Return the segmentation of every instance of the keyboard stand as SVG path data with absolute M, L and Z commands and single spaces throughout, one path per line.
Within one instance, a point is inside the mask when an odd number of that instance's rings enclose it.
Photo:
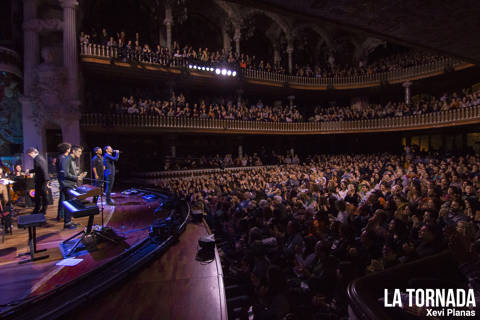
M 102 231 L 92 230 L 94 218 L 93 214 L 89 216 L 87 226 L 85 229 L 79 232 L 62 242 L 63 247 L 66 243 L 73 239 L 78 237 L 78 236 L 82 235 L 74 244 L 70 250 L 65 253 L 65 257 L 70 257 L 82 243 L 89 242 L 95 244 L 97 243 L 97 238 L 101 238 L 105 240 L 116 244 L 120 244 L 120 241 L 112 238 L 104 234 Z M 92 237 L 93 241 L 91 242 L 86 240 L 87 237 Z

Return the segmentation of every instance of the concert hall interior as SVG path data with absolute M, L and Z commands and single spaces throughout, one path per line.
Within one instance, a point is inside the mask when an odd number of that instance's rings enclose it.
M 475 318 L 480 312 L 480 59 L 479 1 L 213 0 L 0 0 L 0 319 L 78 319 L 309 320 L 332 319 L 367 320 L 443 318 Z M 431 289 L 464 290 L 469 303 L 461 303 L 458 293 L 453 302 Z M 408 298 L 409 289 L 426 296 L 426 304 Z

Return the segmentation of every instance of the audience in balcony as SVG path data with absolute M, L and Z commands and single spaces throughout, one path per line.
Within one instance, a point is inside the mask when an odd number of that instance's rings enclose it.
M 448 248 L 457 253 L 461 244 L 469 259 L 460 261 L 466 282 L 477 274 L 475 267 L 480 261 L 479 246 L 480 204 L 478 198 L 480 190 L 479 155 L 468 155 L 459 157 L 435 155 L 421 157 L 414 154 L 408 157 L 389 154 L 375 155 L 320 155 L 309 157 L 301 164 L 254 169 L 247 172 L 226 172 L 186 178 L 174 178 L 163 181 L 163 187 L 192 201 L 192 206 L 205 212 L 208 222 L 214 230 L 222 261 L 224 274 L 246 298 L 235 302 L 247 308 L 251 305 L 256 319 L 282 319 L 289 312 L 292 319 L 335 319 L 347 316 L 346 286 L 352 279 L 434 254 Z M 480 298 L 477 285 L 475 294 Z
M 385 105 L 377 104 L 371 104 L 363 105 L 359 104 L 346 107 L 332 106 L 324 108 L 320 107 L 316 107 L 313 116 L 309 118 L 309 121 L 325 122 L 336 121 L 362 120 L 420 115 L 435 112 L 452 110 L 480 105 L 480 93 L 465 89 L 458 93 L 446 94 L 439 98 L 433 97 L 419 97 L 408 105 L 403 102 L 390 102 Z
M 315 107 L 308 117 L 309 108 L 302 109 L 304 114 L 295 106 L 272 106 L 265 104 L 260 100 L 255 104 L 248 105 L 244 100 L 240 104 L 232 98 L 227 99 L 223 98 L 207 100 L 201 99 L 195 102 L 190 101 L 181 92 L 177 97 L 175 93 L 168 99 L 163 99 L 123 97 L 121 102 L 110 104 L 110 112 L 120 114 L 151 115 L 155 116 L 185 118 L 234 120 L 272 122 L 300 122 L 304 121 L 317 122 L 325 122 L 363 120 L 410 116 L 453 110 L 480 105 L 480 93 L 465 89 L 461 91 L 437 97 L 420 95 L 413 98 L 409 105 L 403 102 L 389 102 L 385 105 L 379 104 L 357 104 L 343 107 L 339 106 Z
M 139 33 L 135 33 L 135 40 L 127 40 L 125 32 L 117 33 L 115 37 L 109 35 L 104 27 L 99 37 L 94 31 L 92 35 L 82 32 L 80 36 L 80 44 L 96 44 L 118 49 L 118 58 L 125 62 L 143 62 L 159 64 L 166 66 L 184 66 L 189 62 L 199 62 L 212 65 L 228 65 L 232 68 L 246 70 L 246 69 L 269 72 L 280 74 L 288 74 L 288 68 L 286 64 L 287 58 L 282 61 L 266 61 L 245 53 L 237 54 L 232 49 L 228 51 L 224 49 L 211 51 L 207 48 L 200 48 L 196 49 L 188 45 L 182 46 L 177 41 L 173 41 L 171 50 L 159 45 L 152 47 L 148 44 L 141 44 Z M 447 60 L 447 57 L 413 50 L 407 53 L 389 56 L 368 63 L 361 61 L 358 66 L 350 65 L 339 65 L 328 61 L 320 62 L 314 66 L 307 65 L 301 66 L 295 65 L 291 74 L 302 77 L 328 78 L 337 77 L 351 77 L 369 75 L 385 72 L 396 71 L 416 66 L 420 66 L 436 62 Z
M 237 120 L 272 122 L 299 122 L 303 120 L 302 116 L 295 106 L 272 106 L 264 105 L 260 100 L 257 104 L 248 106 L 244 101 L 240 104 L 225 100 L 219 103 L 209 102 L 202 99 L 197 103 L 188 102 L 182 93 L 175 97 L 175 92 L 169 100 L 139 99 L 132 97 L 123 97 L 121 103 L 111 104 L 111 111 L 118 114 L 122 113 L 142 115 L 150 115 L 168 117 L 187 118 L 210 119 Z

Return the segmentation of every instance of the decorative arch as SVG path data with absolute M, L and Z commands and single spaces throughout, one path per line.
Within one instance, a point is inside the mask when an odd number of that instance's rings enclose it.
M 331 38 L 326 31 L 326 30 L 317 25 L 313 24 L 304 23 L 295 27 L 292 31 L 293 36 L 295 37 L 298 35 L 300 31 L 305 29 L 309 29 L 313 31 L 318 34 L 323 41 L 327 46 L 327 47 L 331 49 L 332 47 L 332 42 Z
M 283 32 L 288 39 L 292 34 L 290 25 L 286 19 L 274 13 L 255 8 L 244 8 L 244 10 L 241 14 L 242 21 L 250 17 L 258 14 L 261 15 L 265 16 L 271 19 Z

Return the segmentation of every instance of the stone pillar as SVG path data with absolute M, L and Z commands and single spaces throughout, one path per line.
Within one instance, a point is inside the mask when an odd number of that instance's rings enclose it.
M 168 48 L 171 52 L 172 48 L 172 23 L 173 25 L 172 11 L 171 7 L 167 6 L 165 9 L 165 18 L 164 23 L 166 27 L 167 49 Z
M 68 143 L 79 145 L 81 144 L 80 126 L 79 122 L 81 117 L 80 112 L 74 111 L 67 113 L 69 111 L 64 111 L 64 114 L 60 123 L 62 133 L 62 137 L 63 141 L 70 142 Z M 74 107 L 71 109 L 75 109 L 79 107 L 79 102 L 72 101 L 71 104 Z
M 410 90 L 412 83 L 413 82 L 407 81 L 402 84 L 402 85 L 405 89 L 405 102 L 406 104 L 410 104 L 411 100 L 411 88 Z
M 231 48 L 231 39 L 227 31 L 227 27 L 225 24 L 222 29 L 223 44 L 223 48 L 226 54 L 227 54 L 230 52 Z
M 293 107 L 295 98 L 295 96 L 291 95 L 287 97 L 289 101 L 289 106 L 292 107 Z
M 234 38 L 233 38 L 235 42 L 235 47 L 236 53 L 239 57 L 240 53 L 240 47 L 241 31 L 239 26 L 237 27 L 235 27 Z
M 29 28 L 24 27 L 24 95 L 29 97 L 32 93 L 32 90 L 34 77 L 33 75 L 35 67 L 39 64 L 39 36 L 36 30 Z M 24 0 L 24 23 L 36 18 L 37 14 L 37 0 Z
M 79 125 L 80 115 L 79 109 L 80 104 L 79 97 L 79 83 L 77 33 L 76 10 L 79 3 L 75 0 L 61 0 L 61 4 L 63 8 L 64 17 L 63 38 L 63 61 L 67 79 L 65 99 L 66 103 L 62 111 L 62 119 L 60 120 L 62 132 L 62 139 L 72 144 L 80 144 L 80 123 Z
M 294 51 L 293 46 L 290 46 L 290 43 L 288 47 L 287 46 L 288 62 L 288 68 L 289 74 L 292 74 L 293 70 L 293 63 L 292 59 L 293 49 Z
M 240 145 L 238 147 L 238 156 L 239 158 L 243 158 L 243 147 L 244 146 Z
M 276 64 L 280 63 L 281 59 L 280 52 L 278 45 L 274 45 L 273 50 L 273 56 L 274 54 L 273 58 L 274 64 Z
M 67 77 L 67 86 L 68 98 L 72 100 L 78 100 L 79 95 L 78 80 L 78 56 L 76 28 L 76 8 L 79 3 L 75 0 L 62 0 L 61 3 L 63 8 L 64 18 L 63 43 L 63 59 Z
M 24 96 L 20 100 L 22 107 L 23 144 L 23 151 L 30 147 L 35 147 L 41 152 L 45 152 L 45 144 L 42 138 L 43 134 L 39 133 L 34 122 L 33 110 L 35 109 L 34 104 L 31 98 L 34 84 L 34 71 L 39 62 L 39 36 L 36 30 L 30 27 L 25 27 L 25 23 L 37 17 L 37 0 L 24 0 L 23 10 L 24 18 Z M 24 165 L 27 169 L 33 168 L 33 162 L 31 158 L 24 155 L 23 159 Z
M 241 89 L 237 89 L 236 91 L 237 95 L 237 106 L 240 106 L 242 102 L 242 94 L 245 92 Z
M 42 153 L 46 152 L 46 148 L 45 133 L 43 129 L 43 123 L 35 123 L 33 119 L 35 119 L 33 112 L 35 109 L 35 105 L 31 99 L 31 98 L 25 96 L 20 98 L 20 101 L 22 105 L 22 115 L 23 137 L 23 151 L 25 152 L 27 148 L 33 147 L 37 148 L 41 154 Z M 24 154 L 23 158 L 23 162 L 26 169 L 33 169 L 33 160 L 28 156 Z

